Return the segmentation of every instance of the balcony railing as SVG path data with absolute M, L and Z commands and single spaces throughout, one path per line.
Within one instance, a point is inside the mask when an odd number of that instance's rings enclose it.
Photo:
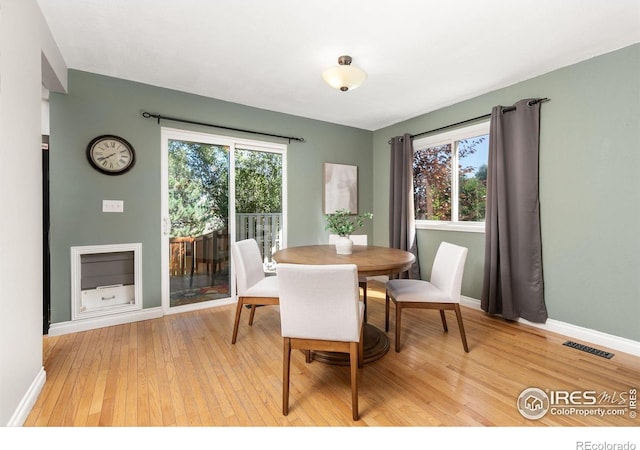
M 229 259 L 229 234 L 224 230 L 220 230 L 193 237 L 178 237 L 170 239 L 170 271 L 172 276 L 181 276 L 196 273 L 217 273 L 226 269 Z M 270 262 L 273 254 L 281 248 L 282 236 L 282 215 L 278 213 L 258 214 L 236 214 L 236 241 L 247 239 L 256 239 L 264 262 Z
M 263 260 L 271 261 L 272 254 L 281 248 L 282 238 L 282 213 L 244 213 L 242 214 L 236 214 L 236 241 L 252 238 L 256 240 L 260 249 Z

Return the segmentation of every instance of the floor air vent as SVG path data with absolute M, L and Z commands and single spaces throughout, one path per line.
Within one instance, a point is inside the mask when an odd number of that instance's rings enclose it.
M 570 341 L 566 341 L 563 345 L 570 347 L 592 354 L 606 358 L 611 359 L 614 355 L 614 354 L 588 346 L 584 345 L 574 342 Z

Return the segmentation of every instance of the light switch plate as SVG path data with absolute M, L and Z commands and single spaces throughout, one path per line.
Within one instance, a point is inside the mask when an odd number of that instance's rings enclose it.
M 121 200 L 103 200 L 102 203 L 102 211 L 105 212 L 123 212 L 123 203 L 125 203 Z

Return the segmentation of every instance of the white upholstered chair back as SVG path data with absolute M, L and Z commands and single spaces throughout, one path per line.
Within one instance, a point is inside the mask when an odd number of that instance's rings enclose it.
M 461 294 L 461 286 L 466 258 L 468 250 L 467 248 L 459 246 L 446 242 L 442 242 L 439 247 L 434 260 L 431 275 L 430 282 L 435 286 L 453 302 L 459 302 Z
M 359 300 L 359 293 L 357 267 L 351 264 L 329 265 L 282 264 L 277 265 L 277 274 L 280 281 L 280 301 L 281 333 L 283 337 L 354 342 L 359 341 L 365 306 Z
M 352 239 L 354 245 L 368 245 L 368 237 L 365 233 L 365 235 L 352 235 L 348 236 Z M 329 237 L 329 244 L 335 244 L 337 239 L 340 237 L 338 234 L 330 234 Z
M 232 258 L 236 274 L 237 288 L 237 295 L 244 296 L 250 288 L 265 278 L 262 261 L 258 245 L 254 238 L 244 240 L 232 243 L 231 247 L 232 251 Z
M 252 306 L 248 326 L 252 326 L 257 305 L 278 305 L 278 278 L 274 276 L 266 276 L 264 270 L 258 245 L 255 239 L 248 239 L 232 243 L 231 248 L 232 262 L 235 270 L 237 293 L 238 298 L 232 336 L 232 345 L 236 342 L 241 314 L 244 306 Z

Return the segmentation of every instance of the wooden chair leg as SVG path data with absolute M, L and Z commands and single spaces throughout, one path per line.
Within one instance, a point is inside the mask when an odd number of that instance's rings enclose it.
M 396 311 L 395 328 L 395 352 L 400 352 L 400 340 L 401 320 L 402 304 L 399 302 L 395 302 Z
M 358 358 L 358 346 L 359 344 L 355 342 L 350 342 L 350 365 L 351 379 L 352 401 L 352 416 L 354 421 L 359 420 L 358 405 L 358 389 L 357 380 Z
M 235 317 L 233 330 L 232 337 L 232 344 L 235 344 L 236 342 L 239 324 L 242 310 L 244 303 L 242 297 L 238 298 L 238 299 Z
M 444 310 L 441 309 L 440 312 L 441 319 L 443 326 L 444 331 L 448 333 L 448 329 L 445 314 Z
M 388 294 L 386 294 L 385 299 L 385 332 L 389 332 L 389 317 L 390 299 Z
M 367 321 L 368 310 L 367 301 L 367 295 L 366 293 L 367 291 L 365 286 L 364 293 L 364 298 L 363 302 L 364 304 L 364 315 L 363 319 L 366 324 Z
M 469 351 L 465 332 L 463 322 L 460 308 L 458 304 L 455 304 L 454 307 L 460 332 L 464 350 L 468 353 Z
M 251 305 L 251 310 L 248 325 L 251 326 L 252 326 L 256 308 L 256 305 L 254 304 Z
M 363 301 L 365 309 L 364 310 L 364 321 L 366 324 L 367 320 L 367 313 L 368 315 L 367 308 L 367 284 L 365 281 L 364 283 L 360 283 L 359 286 L 363 291 Z
M 364 327 L 361 327 L 360 334 L 360 339 L 358 343 L 358 367 L 362 368 L 364 365 L 364 340 L 363 336 L 364 332 Z
M 308 364 L 312 362 L 311 350 L 304 350 L 305 358 L 305 362 Z
M 290 338 L 285 337 L 283 340 L 283 386 L 282 411 L 284 416 L 288 415 L 289 407 L 289 389 L 290 367 L 291 345 Z

